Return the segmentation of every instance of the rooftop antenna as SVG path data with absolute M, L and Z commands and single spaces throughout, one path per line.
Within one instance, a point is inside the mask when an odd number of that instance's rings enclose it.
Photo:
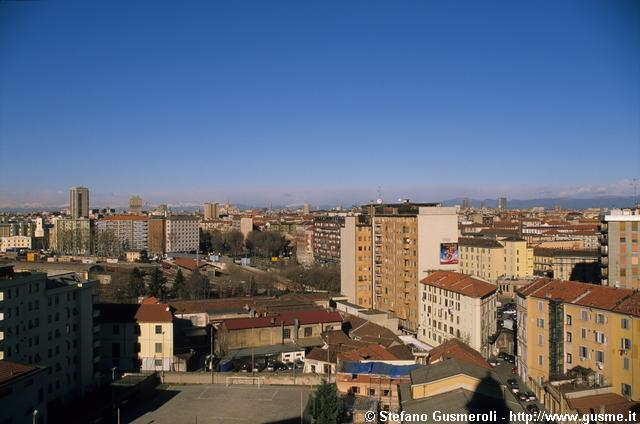
M 638 203 L 637 192 L 638 178 L 633 178 L 631 182 L 629 183 L 633 186 L 634 192 L 634 202 L 637 206 Z
M 383 203 L 382 197 L 382 193 L 381 186 L 378 186 L 377 191 L 378 197 L 376 203 L 381 204 Z

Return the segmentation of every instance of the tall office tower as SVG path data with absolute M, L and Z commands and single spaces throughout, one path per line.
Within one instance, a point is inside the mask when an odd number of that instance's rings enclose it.
M 601 249 L 600 260 L 602 277 L 601 281 L 602 285 L 639 290 L 640 286 L 640 259 L 639 246 L 640 224 L 640 210 L 624 209 L 614 209 L 609 214 L 601 216 Z
M 71 217 L 75 219 L 82 218 L 89 218 L 89 189 L 85 187 L 72 187 L 70 190 L 70 213 Z
M 208 221 L 209 220 L 218 219 L 220 215 L 220 211 L 219 204 L 217 203 L 212 202 L 210 203 L 204 203 L 204 219 Z
M 499 200 L 499 209 L 502 210 L 506 210 L 507 208 L 507 201 L 506 197 L 500 197 Z
M 470 199 L 466 197 L 463 200 L 462 204 L 462 208 L 465 209 L 469 209 L 470 207 Z
M 0 267 L 0 355 L 0 361 L 4 360 L 22 364 L 30 364 L 47 367 L 43 394 L 46 398 L 50 411 L 63 402 L 94 389 L 99 380 L 94 365 L 100 352 L 94 342 L 99 339 L 97 324 L 93 306 L 97 301 L 98 281 L 82 281 L 75 273 L 62 274 L 49 277 L 46 273 L 26 272 L 14 272 L 13 266 Z
M 310 205 L 308 203 L 304 203 L 303 206 L 303 213 L 304 215 L 308 215 L 310 212 Z
M 418 282 L 434 270 L 445 270 L 458 271 L 458 217 L 456 207 L 443 207 L 435 203 L 420 204 L 406 202 L 397 204 L 377 204 L 363 205 L 358 216 L 348 218 L 340 232 L 340 240 L 341 290 L 351 302 L 388 312 L 399 320 L 404 329 L 416 332 L 418 324 Z
M 135 215 L 141 215 L 142 213 L 142 200 L 139 196 L 135 195 L 137 196 L 132 196 L 130 199 L 130 205 L 129 210 L 130 214 Z

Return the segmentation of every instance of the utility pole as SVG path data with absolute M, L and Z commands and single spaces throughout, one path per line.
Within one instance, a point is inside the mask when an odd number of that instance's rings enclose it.
M 214 384 L 214 376 L 213 363 L 214 345 L 214 341 L 213 330 L 214 332 L 213 324 L 210 324 L 210 338 L 211 342 L 210 351 L 210 358 L 211 378 L 211 384 Z

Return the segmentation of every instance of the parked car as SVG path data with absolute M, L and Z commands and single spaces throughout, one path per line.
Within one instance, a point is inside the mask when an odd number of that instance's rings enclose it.
M 515 364 L 515 357 L 516 356 L 507 354 L 505 359 L 508 363 L 513 364 Z
M 513 378 L 507 380 L 507 384 L 511 387 L 511 386 L 516 385 L 518 384 L 517 380 Z
M 529 406 L 528 404 L 526 408 L 528 412 L 534 414 L 539 412 L 539 410 L 538 406 L 534 404 L 530 404 Z
M 492 358 L 488 361 L 490 365 L 494 367 L 500 365 L 500 361 L 496 358 Z
M 505 360 L 506 360 L 506 359 L 509 354 L 506 352 L 501 352 L 498 354 L 498 358 Z
M 528 399 L 528 397 L 525 392 L 518 392 L 516 395 L 517 398 L 521 401 L 526 402 Z
M 516 367 L 518 366 L 514 367 L 511 369 L 511 373 L 514 374 L 518 374 L 518 367 Z
M 537 398 L 536 397 L 534 393 L 530 392 L 526 392 L 525 394 L 527 397 L 527 401 L 536 401 Z

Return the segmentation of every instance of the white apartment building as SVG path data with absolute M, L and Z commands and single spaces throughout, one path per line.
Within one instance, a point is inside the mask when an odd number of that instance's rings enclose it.
M 418 339 L 430 345 L 435 346 L 454 338 L 459 339 L 484 355 L 489 356 L 489 339 L 497 330 L 496 300 L 497 286 L 493 284 L 456 272 L 446 271 L 435 271 L 421 281 L 420 287 Z
M 94 325 L 94 305 L 98 283 L 94 281 L 83 281 L 73 273 L 49 277 L 45 273 L 15 272 L 11 266 L 0 267 L 0 359 L 22 364 L 47 366 L 45 390 L 50 404 L 59 404 L 72 397 L 80 395 L 92 388 L 98 376 L 94 372 L 94 363 L 97 359 L 98 352 L 94 343 L 98 339 L 93 332 L 100 329 Z
M 190 215 L 171 215 L 166 217 L 165 235 L 166 245 L 166 253 L 183 252 L 188 252 L 197 250 L 199 246 L 199 223 L 197 217 Z
M 121 244 L 122 250 L 147 250 L 148 244 L 148 219 L 146 216 L 134 215 L 116 215 L 103 218 L 97 221 L 96 226 L 98 234 L 101 235 L 107 232 L 112 233 Z
M 31 249 L 32 245 L 32 237 L 26 236 L 13 236 L 11 237 L 0 237 L 0 252 L 5 252 L 10 249 Z

